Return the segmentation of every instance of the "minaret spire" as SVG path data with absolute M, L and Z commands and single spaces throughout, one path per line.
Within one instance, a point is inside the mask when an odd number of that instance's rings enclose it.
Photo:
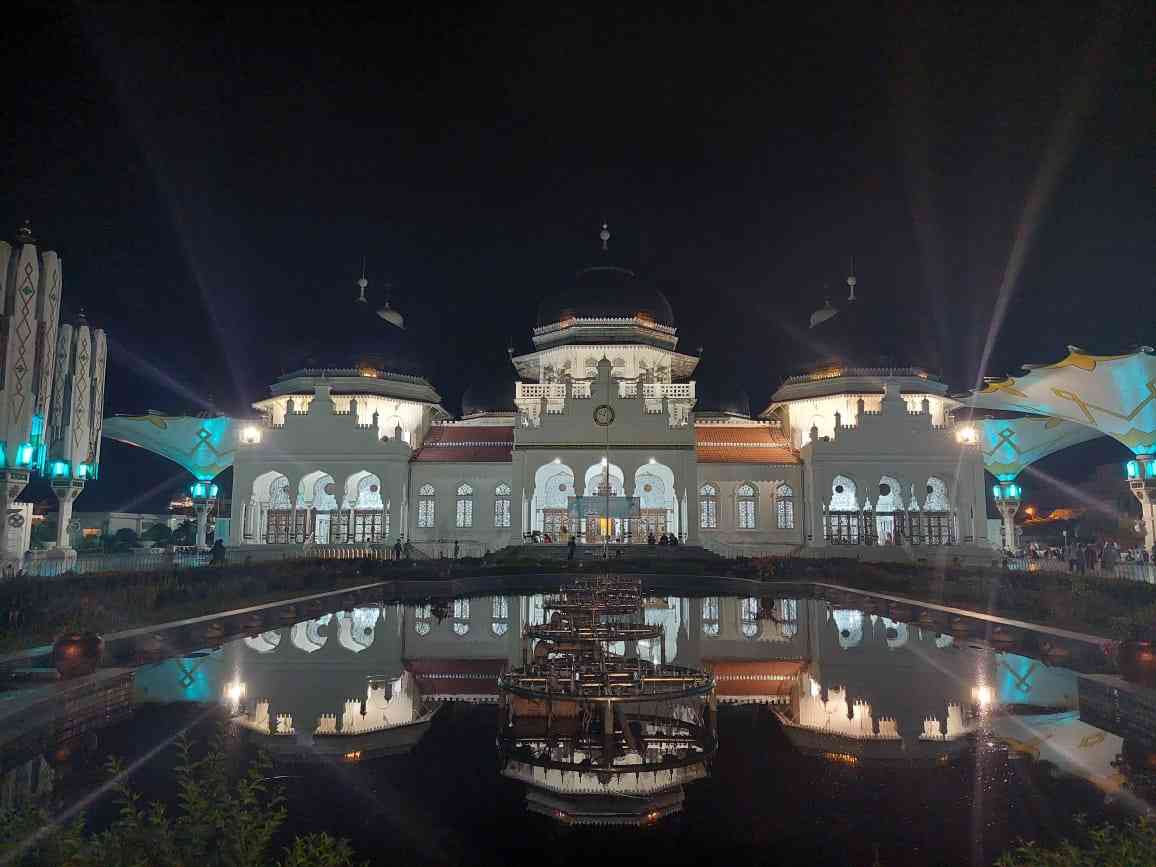
M 855 275 L 854 258 L 852 255 L 850 262 L 850 273 L 846 280 L 846 282 L 849 288 L 849 296 L 847 300 L 852 302 L 856 300 L 855 293 L 855 289 L 857 282 Z
M 361 303 L 366 303 L 367 301 L 365 294 L 366 289 L 368 285 L 368 281 L 366 277 L 366 262 L 365 257 L 363 257 L 361 277 L 358 279 L 357 284 L 359 288 L 359 296 L 356 300 Z
M 608 228 L 608 224 L 604 221 L 599 236 L 602 243 L 602 249 L 605 253 L 608 249 L 608 242 L 611 236 Z

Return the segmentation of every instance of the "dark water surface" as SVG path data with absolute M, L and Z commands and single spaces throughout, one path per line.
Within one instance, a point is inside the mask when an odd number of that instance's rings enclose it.
M 285 781 L 292 833 L 325 830 L 351 839 L 360 855 L 379 863 L 484 864 L 534 860 L 554 864 L 641 862 L 679 864 L 729 859 L 788 864 L 989 864 L 1019 837 L 1050 843 L 1068 833 L 1077 812 L 1094 820 L 1147 809 L 1142 782 L 1130 769 L 1152 749 L 1080 718 L 1081 680 L 1075 655 L 1060 667 L 1022 651 L 1037 644 L 1022 633 L 991 644 L 991 628 L 967 630 L 911 612 L 868 605 L 875 613 L 813 598 L 660 597 L 646 609 L 646 619 L 665 624 L 667 661 L 713 669 L 718 677 L 719 748 L 707 779 L 685 785 L 683 810 L 644 828 L 572 827 L 525 810 L 526 784 L 501 776 L 493 673 L 521 660 L 521 627 L 541 618 L 540 596 L 477 596 L 430 607 L 392 604 L 340 612 L 139 670 L 137 684 L 141 704 L 132 721 L 101 731 L 99 752 L 136 757 L 195 719 L 199 734 L 233 714 L 231 741 L 239 752 L 259 746 L 271 752 Z M 172 794 L 170 750 L 145 764 L 133 779 L 147 797 Z M 99 775 L 80 762 L 60 788 L 75 795 L 92 787 Z M 315 734 L 322 716 L 333 715 L 333 735 Z M 91 814 L 97 824 L 111 812 L 103 801 Z M 661 649 L 643 645 L 638 652 L 657 659 Z

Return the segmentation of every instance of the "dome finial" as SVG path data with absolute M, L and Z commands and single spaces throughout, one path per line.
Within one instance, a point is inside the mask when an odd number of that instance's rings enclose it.
M 855 289 L 857 282 L 855 275 L 854 258 L 852 255 L 850 262 L 850 271 L 849 276 L 845 279 L 850 291 L 848 301 L 855 301 Z
M 604 252 L 608 250 L 608 242 L 611 236 L 608 228 L 608 224 L 604 221 L 599 236 L 602 243 L 602 249 Z
M 30 221 L 26 219 L 16 234 L 16 243 L 21 244 L 34 244 L 36 240 L 32 233 Z
M 368 285 L 368 281 L 366 277 L 366 261 L 363 255 L 362 269 L 362 273 L 357 282 L 360 291 L 359 296 L 356 300 L 361 303 L 366 303 L 366 299 L 365 292 Z

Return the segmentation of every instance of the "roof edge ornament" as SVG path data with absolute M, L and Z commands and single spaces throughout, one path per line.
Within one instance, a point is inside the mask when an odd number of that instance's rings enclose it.
M 611 238 L 611 234 L 609 231 L 607 222 L 603 222 L 599 237 L 601 241 L 601 248 L 603 252 L 608 252 L 608 242 Z
M 368 285 L 368 281 L 366 277 L 366 260 L 363 256 L 361 277 L 357 281 L 357 285 L 359 288 L 359 297 L 355 300 L 360 303 L 367 303 L 366 294 L 366 289 Z

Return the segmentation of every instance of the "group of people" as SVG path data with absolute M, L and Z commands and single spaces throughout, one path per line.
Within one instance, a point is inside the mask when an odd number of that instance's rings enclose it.
M 1150 562 L 1156 551 L 1150 552 L 1143 548 L 1123 550 L 1118 542 L 1110 540 L 1101 543 L 1091 542 L 1086 543 L 1078 541 L 1068 543 L 1063 550 L 1063 558 L 1068 562 L 1069 572 L 1085 573 L 1112 569 L 1121 562 Z M 1038 549 L 1029 549 L 1029 556 L 1040 560 L 1041 554 Z M 1044 556 L 1049 556 L 1053 552 L 1045 551 Z
M 647 539 L 648 545 L 672 546 L 676 546 L 680 544 L 677 534 L 664 532 L 656 538 L 654 531 L 649 531 Z

